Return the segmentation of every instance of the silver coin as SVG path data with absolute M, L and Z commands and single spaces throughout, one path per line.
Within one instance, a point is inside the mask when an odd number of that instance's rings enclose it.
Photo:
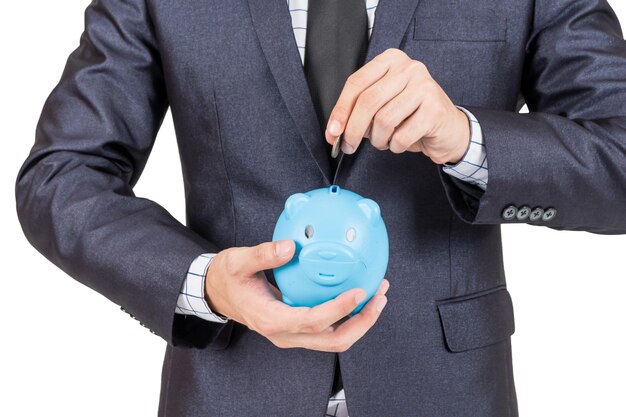
M 339 154 L 340 149 L 342 140 L 343 140 L 343 135 L 340 135 L 334 144 L 333 144 L 331 152 L 331 157 L 336 159 Z

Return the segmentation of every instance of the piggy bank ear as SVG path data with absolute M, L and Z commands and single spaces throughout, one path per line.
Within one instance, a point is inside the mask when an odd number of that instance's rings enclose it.
M 310 201 L 311 198 L 307 195 L 302 193 L 297 193 L 292 195 L 286 200 L 285 205 L 285 211 L 288 219 L 292 219 L 300 208 L 301 208 Z
M 367 198 L 363 198 L 357 202 L 358 207 L 361 209 L 368 219 L 371 225 L 374 226 L 378 223 L 381 218 L 380 213 L 380 208 L 378 204 L 374 201 Z

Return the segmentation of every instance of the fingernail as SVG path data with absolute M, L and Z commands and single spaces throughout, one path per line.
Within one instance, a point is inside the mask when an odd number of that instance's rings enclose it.
M 290 241 L 286 240 L 284 240 L 276 243 L 275 247 L 276 255 L 280 257 L 281 258 L 288 256 L 291 250 L 291 245 Z
M 329 133 L 330 133 L 334 136 L 339 136 L 340 132 L 340 125 L 336 120 L 332 120 L 328 126 Z
M 358 305 L 359 304 L 363 301 L 364 301 L 367 295 L 363 292 L 359 292 L 359 293 L 355 295 L 354 299 L 356 304 Z
M 353 152 L 354 148 L 348 143 L 344 141 L 341 145 L 341 148 L 342 152 L 349 154 L 350 154 Z
M 387 298 L 385 296 L 384 298 L 378 301 L 376 305 L 376 308 L 378 312 L 382 312 L 387 302 Z

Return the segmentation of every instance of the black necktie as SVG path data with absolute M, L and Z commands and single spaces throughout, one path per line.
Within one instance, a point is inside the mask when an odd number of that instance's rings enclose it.
M 368 39 L 368 22 L 364 0 L 310 0 L 308 7 L 304 69 L 322 133 L 325 131 L 329 116 L 349 75 L 355 72 L 363 63 L 367 49 Z M 338 159 L 330 158 L 331 147 L 329 144 L 328 153 L 334 172 Z
M 366 55 L 368 40 L 368 22 L 364 0 L 309 0 L 307 23 L 304 69 L 322 133 L 325 131 L 329 116 L 339 96 L 347 78 L 362 65 Z M 339 365 L 337 361 L 332 391 L 333 395 L 343 387 Z M 331 145 L 328 145 L 328 153 L 334 173 L 337 167 L 338 158 L 330 158 Z M 323 136 L 319 140 L 325 140 Z

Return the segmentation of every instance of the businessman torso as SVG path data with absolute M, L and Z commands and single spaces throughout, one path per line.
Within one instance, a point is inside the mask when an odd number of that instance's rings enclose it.
M 374 328 L 350 350 L 339 355 L 351 415 L 459 415 L 473 408 L 494 416 L 515 415 L 515 397 L 511 372 L 509 336 L 512 332 L 512 311 L 504 286 L 499 226 L 467 226 L 452 213 L 440 180 L 437 166 L 421 154 L 379 152 L 364 141 L 356 155 L 344 156 L 335 179 L 338 185 L 373 198 L 380 204 L 390 235 L 390 260 L 387 275 L 393 285 L 388 309 Z M 280 1 L 177 3 L 153 2 L 153 18 L 180 149 L 186 185 L 188 225 L 223 247 L 250 245 L 271 239 L 274 224 L 287 195 L 329 185 L 334 177 L 328 161 L 327 148 L 317 122 L 293 34 L 287 7 Z M 380 2 L 367 60 L 392 47 L 404 50 L 410 57 L 421 60 L 455 103 L 516 110 L 523 59 L 523 47 L 530 11 L 517 3 L 472 2 L 472 7 L 424 1 Z M 258 335 L 236 325 L 226 349 L 215 351 L 168 348 L 161 410 L 172 415 L 194 415 L 186 407 L 193 404 L 210 415 L 273 415 L 277 402 L 285 402 L 285 415 L 320 415 L 331 389 L 334 354 L 298 350 L 280 351 Z M 486 293 L 465 304 L 482 311 L 491 308 L 495 317 L 450 309 L 443 328 L 457 335 L 453 353 L 447 346 L 435 300 Z M 476 320 L 480 320 L 473 335 L 457 336 Z
M 388 304 L 374 327 L 348 350 L 338 355 L 351 417 L 408 416 L 517 416 L 510 338 L 514 330 L 512 301 L 506 288 L 499 223 L 521 222 L 608 233 L 626 231 L 623 160 L 619 151 L 625 149 L 626 49 L 617 21 L 605 1 L 380 0 L 365 62 L 393 47 L 422 62 L 455 104 L 468 108 L 480 120 L 489 162 L 489 184 L 479 203 L 422 154 L 378 151 L 365 139 L 354 154 L 344 156 L 334 174 L 304 76 L 285 0 L 195 0 L 184 2 L 157 0 L 93 1 L 86 14 L 86 31 L 42 113 L 35 146 L 17 177 L 18 213 L 27 237 L 39 250 L 68 273 L 122 306 L 169 342 L 163 366 L 160 416 L 322 416 L 327 406 L 337 354 L 300 349 L 280 349 L 243 325 L 214 323 L 173 313 L 184 276 L 192 260 L 199 254 L 271 240 L 274 225 L 288 195 L 335 184 L 377 201 L 389 233 Z M 132 194 L 169 104 L 179 145 L 186 197 L 187 227 L 183 227 L 156 203 Z M 527 205 L 535 210 L 557 209 L 557 217 L 532 219 L 512 213 Z M 535 114 L 525 118 L 516 114 L 524 99 Z

